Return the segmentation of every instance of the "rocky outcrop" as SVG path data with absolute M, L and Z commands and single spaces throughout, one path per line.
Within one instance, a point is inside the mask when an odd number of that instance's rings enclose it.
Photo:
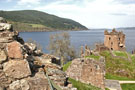
M 62 71 L 60 66 L 55 64 L 59 64 L 58 63 L 54 61 L 56 60 L 60 61 L 54 56 L 50 55 L 45 56 L 47 55 L 43 53 L 39 50 L 35 44 L 31 43 L 25 43 L 22 38 L 18 37 L 18 32 L 14 31 L 12 25 L 7 23 L 8 22 L 4 19 L 0 17 L 0 90 L 50 90 L 51 86 L 56 90 L 55 86 L 53 86 L 52 82 L 62 89 L 63 90 L 71 90 L 74 88 L 72 87 L 67 87 L 69 86 L 67 80 L 66 74 Z M 50 56 L 52 57 L 47 57 Z
M 105 88 L 104 81 L 105 69 L 104 58 L 101 57 L 99 61 L 89 58 L 90 59 L 86 58 L 88 59 L 84 58 L 79 58 L 72 61 L 72 63 L 67 70 L 66 73 L 68 76 L 76 80 L 78 80 L 84 83 L 90 84 L 100 88 L 104 90 Z

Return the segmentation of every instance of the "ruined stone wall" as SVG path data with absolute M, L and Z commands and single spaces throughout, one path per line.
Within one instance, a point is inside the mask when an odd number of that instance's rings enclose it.
M 13 29 L 12 25 L 7 23 L 4 19 L 0 17 L 0 90 L 50 90 L 50 86 L 48 80 L 46 76 L 46 73 L 48 73 L 48 75 L 51 81 L 52 81 L 63 90 L 69 90 L 73 89 L 76 90 L 76 88 L 73 88 L 72 85 L 68 86 L 67 78 L 65 72 L 62 71 L 60 66 L 57 65 L 49 62 L 50 63 L 46 63 L 48 62 L 45 57 L 47 56 L 39 50 L 38 50 L 36 45 L 32 43 L 25 43 L 22 38 L 18 37 L 18 33 L 15 31 Z M 39 59 L 37 61 L 37 58 L 41 58 Z M 51 54 L 50 56 L 52 56 Z M 53 58 L 55 58 L 54 56 Z
M 118 32 L 114 30 L 111 30 L 113 31 L 109 33 L 108 31 L 105 31 L 104 34 L 105 35 L 104 40 L 104 45 L 110 49 L 111 50 L 125 50 L 125 34 L 122 33 L 124 32 Z
M 81 48 L 81 55 L 79 56 L 83 57 L 92 55 L 92 53 L 90 49 L 87 45 L 85 45 L 85 49 L 82 45 Z
M 78 80 L 84 83 L 90 84 L 103 89 L 104 90 L 105 88 L 104 83 L 105 67 L 104 62 L 104 58 L 99 59 L 102 61 L 98 61 L 91 59 L 78 58 L 78 59 L 73 60 L 72 63 L 68 69 L 67 68 L 66 74 L 70 77 L 76 80 Z
M 103 51 L 108 51 L 110 49 L 103 44 L 97 44 L 95 50 L 94 51 L 102 52 Z

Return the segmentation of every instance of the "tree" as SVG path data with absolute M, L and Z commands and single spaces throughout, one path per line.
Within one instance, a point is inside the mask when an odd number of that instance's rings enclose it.
M 50 52 L 52 54 L 61 58 L 61 64 L 63 67 L 63 64 L 69 60 L 71 60 L 75 58 L 76 54 L 74 47 L 70 44 L 70 37 L 69 33 L 65 32 L 61 32 L 63 33 L 58 33 L 50 35 L 50 40 L 49 44 L 48 49 Z

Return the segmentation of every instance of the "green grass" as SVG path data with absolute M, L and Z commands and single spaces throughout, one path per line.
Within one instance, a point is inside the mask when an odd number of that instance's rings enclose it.
M 67 62 L 69 63 L 64 64 L 63 69 L 63 71 L 66 71 L 70 65 L 71 65 L 72 61 Z
M 122 90 L 135 90 L 135 84 L 121 84 L 121 86 Z
M 135 57 L 134 56 L 130 57 L 132 58 L 132 62 L 128 61 L 129 60 L 124 60 L 121 58 L 116 58 L 112 57 L 111 53 L 107 51 L 103 51 L 105 52 L 101 52 L 100 55 L 105 57 L 106 73 L 112 74 L 106 77 L 108 77 L 112 78 L 121 79 L 122 76 L 122 79 L 126 79 L 124 77 L 131 79 L 134 79 L 135 81 Z M 114 77 L 117 76 L 119 77 Z M 122 54 L 121 55 L 122 57 Z M 112 76 L 113 75 L 115 76 Z
M 111 89 L 105 88 L 105 90 L 109 90 Z
M 129 57 L 127 55 L 126 52 L 118 51 L 113 51 L 113 53 L 117 56 L 119 56 L 127 58 Z
M 119 80 L 128 80 L 126 81 L 131 80 L 135 80 L 135 79 L 131 79 L 127 77 L 117 76 L 119 75 L 113 75 L 109 73 L 106 73 L 105 77 L 106 79 Z
M 69 78 L 69 80 L 73 85 L 73 86 L 77 88 L 77 90 L 101 90 L 101 89 L 91 85 L 85 84 L 79 81 L 77 81 L 73 79 Z
M 84 57 L 87 58 L 92 58 L 96 60 L 99 60 L 100 56 L 96 56 L 92 54 L 92 55 Z
M 131 55 L 131 60 L 134 61 L 135 61 L 135 55 Z
M 39 24 L 29 24 L 34 28 L 38 28 L 36 27 L 40 28 L 44 28 L 46 26 Z

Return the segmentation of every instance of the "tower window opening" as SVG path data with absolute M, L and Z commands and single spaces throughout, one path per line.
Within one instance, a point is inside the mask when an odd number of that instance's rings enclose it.
M 109 40 L 111 40 L 111 37 L 109 37 Z

